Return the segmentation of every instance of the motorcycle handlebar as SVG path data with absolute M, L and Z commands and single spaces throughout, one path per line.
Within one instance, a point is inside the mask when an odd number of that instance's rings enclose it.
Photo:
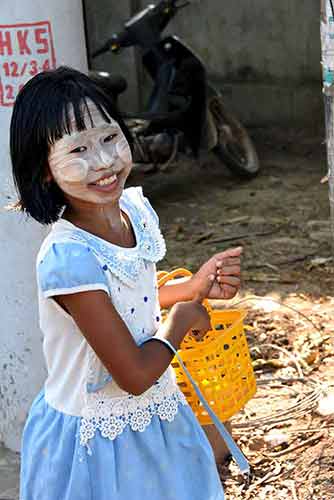
M 126 31 L 122 31 L 122 32 L 114 34 L 112 36 L 105 44 L 94 52 L 92 54 L 92 58 L 94 58 L 98 56 L 111 50 L 111 51 L 115 53 L 119 51 L 122 47 L 126 47 L 129 43 L 128 39 L 129 37 L 128 32 Z
M 131 37 L 127 29 L 123 31 L 115 34 L 101 47 L 92 53 L 92 59 L 96 57 L 111 50 L 113 53 L 117 53 L 121 48 L 129 46 L 132 44 Z M 169 5 L 173 9 L 178 10 L 183 8 L 193 3 L 193 0 L 184 0 L 182 3 L 182 0 L 161 0 L 152 10 L 159 12 L 164 6 Z

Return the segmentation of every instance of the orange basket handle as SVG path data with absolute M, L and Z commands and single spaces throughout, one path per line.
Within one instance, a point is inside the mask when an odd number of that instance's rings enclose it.
M 164 283 L 162 282 L 160 286 L 160 281 L 162 281 L 162 277 L 163 278 L 169 275 L 170 274 L 166 271 L 158 271 L 157 273 L 158 287 L 163 286 Z
M 158 286 L 159 288 L 167 283 L 167 282 L 172 280 L 178 277 L 191 277 L 192 273 L 186 269 L 182 268 L 178 268 L 170 272 L 162 271 L 158 271 Z
M 158 284 L 158 288 L 162 287 L 163 286 L 168 282 L 176 278 L 185 277 L 190 277 L 194 274 L 188 270 L 184 268 L 178 268 L 170 272 L 163 271 L 159 271 L 157 274 Z M 207 299 L 203 301 L 203 304 L 209 313 L 213 312 L 212 311 L 212 307 Z

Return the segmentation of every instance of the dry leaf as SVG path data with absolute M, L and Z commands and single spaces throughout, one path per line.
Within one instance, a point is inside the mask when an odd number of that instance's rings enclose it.
M 324 417 L 326 416 L 333 415 L 334 413 L 334 392 L 332 393 L 328 393 L 326 396 L 319 400 L 318 406 L 316 411 L 319 415 Z
M 280 446 L 289 444 L 288 443 L 289 439 L 288 435 L 278 430 L 273 430 L 264 436 L 264 441 L 268 449 L 274 449 Z
M 307 270 L 310 271 L 315 268 L 325 265 L 330 262 L 332 262 L 333 258 L 331 257 L 327 258 L 323 257 L 317 257 L 313 259 L 312 259 L 308 265 L 306 267 Z

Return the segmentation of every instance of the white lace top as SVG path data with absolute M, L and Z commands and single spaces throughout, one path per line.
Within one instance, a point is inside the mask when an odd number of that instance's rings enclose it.
M 165 243 L 159 229 L 158 218 L 148 201 L 143 195 L 141 188 L 130 188 L 125 190 L 120 201 L 122 209 L 130 218 L 136 237 L 136 246 L 132 248 L 122 248 L 107 242 L 77 227 L 63 219 L 54 224 L 50 233 L 44 242 L 37 257 L 37 278 L 39 291 L 40 325 L 44 335 L 44 350 L 48 372 L 45 388 L 45 398 L 52 407 L 61 412 L 81 418 L 80 435 L 81 443 L 86 445 L 98 429 L 105 438 L 115 439 L 127 425 L 134 431 L 144 431 L 154 415 L 170 421 L 175 417 L 179 403 L 186 404 L 185 398 L 177 387 L 172 367 L 168 369 L 152 387 L 140 396 L 133 396 L 122 390 L 112 378 L 83 336 L 72 318 L 51 298 L 57 295 L 93 290 L 102 290 L 106 292 L 138 344 L 153 336 L 158 329 L 161 318 L 156 281 L 156 262 L 162 259 L 165 253 Z

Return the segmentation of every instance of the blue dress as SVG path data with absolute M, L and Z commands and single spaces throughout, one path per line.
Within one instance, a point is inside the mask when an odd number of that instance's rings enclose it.
M 224 493 L 217 471 L 213 453 L 206 436 L 176 383 L 173 371 L 170 367 L 149 390 L 138 396 L 129 395 L 119 387 L 104 367 L 72 319 L 53 299 L 56 295 L 91 290 L 102 290 L 107 293 L 138 345 L 155 335 L 161 320 L 156 281 L 155 263 L 165 255 L 165 244 L 159 229 L 157 216 L 139 188 L 126 189 L 120 201 L 122 210 L 126 212 L 132 224 L 136 238 L 136 247 L 127 249 L 118 247 L 82 230 L 62 219 L 55 224 L 42 246 L 37 259 L 37 278 L 39 295 L 40 324 L 44 338 L 44 351 L 48 373 L 44 388 L 32 405 L 24 430 L 22 447 L 20 500 L 159 500 L 224 500 Z

